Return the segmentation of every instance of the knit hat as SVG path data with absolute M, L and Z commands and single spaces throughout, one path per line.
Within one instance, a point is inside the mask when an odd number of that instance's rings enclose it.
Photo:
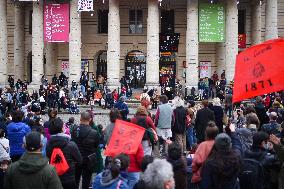
M 215 146 L 218 151 L 225 151 L 229 150 L 232 146 L 231 142 L 231 138 L 225 133 L 221 133 L 220 135 L 219 133 L 215 139 Z
M 29 134 L 25 136 L 23 140 L 24 140 L 24 142 L 26 150 L 31 151 L 35 151 L 42 147 L 41 142 L 41 134 L 37 132 L 33 131 L 29 133 Z

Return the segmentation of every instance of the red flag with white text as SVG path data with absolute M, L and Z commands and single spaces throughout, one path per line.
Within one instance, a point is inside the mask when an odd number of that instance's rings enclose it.
M 242 52 L 237 56 L 235 73 L 233 95 L 233 102 L 238 102 L 242 100 L 273 92 L 279 91 L 284 89 L 284 39 L 274 39 L 276 40 L 271 40 L 258 45 L 253 46 Z

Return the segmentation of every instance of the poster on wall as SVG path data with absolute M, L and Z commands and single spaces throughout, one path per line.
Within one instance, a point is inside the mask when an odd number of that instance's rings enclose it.
M 84 11 L 88 12 L 90 11 L 94 11 L 93 8 L 93 0 L 78 0 L 78 12 L 82 12 Z
M 241 48 L 246 48 L 246 34 L 238 34 L 238 47 Z
M 62 60 L 61 63 L 61 67 L 63 74 L 67 77 L 69 77 L 69 61 L 67 60 Z
M 206 78 L 206 77 L 210 78 L 211 76 L 211 61 L 200 61 L 199 72 L 200 74 L 200 78 Z
M 199 6 L 199 42 L 224 42 L 225 40 L 225 8 L 223 4 L 219 3 L 213 3 L 215 4 L 209 3 L 200 3 Z
M 47 42 L 68 42 L 69 40 L 69 4 L 65 3 L 67 4 L 45 4 L 44 7 L 44 41 Z
M 82 71 L 88 72 L 89 70 L 89 60 L 81 60 L 81 72 L 84 72 Z

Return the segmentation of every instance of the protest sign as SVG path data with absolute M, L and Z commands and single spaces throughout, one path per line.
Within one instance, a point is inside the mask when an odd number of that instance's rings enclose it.
M 105 151 L 105 155 L 113 157 L 121 153 L 124 153 L 129 155 L 132 154 L 136 154 L 138 148 L 141 143 L 145 130 L 145 129 L 139 126 L 132 123 L 120 120 L 116 120 L 115 124 L 110 141 Z
M 265 94 L 282 90 L 284 89 L 284 66 L 283 62 L 284 54 L 284 39 L 274 39 L 266 42 L 252 47 L 244 51 L 237 56 L 234 85 L 233 94 L 233 102 L 238 102 L 242 100 Z

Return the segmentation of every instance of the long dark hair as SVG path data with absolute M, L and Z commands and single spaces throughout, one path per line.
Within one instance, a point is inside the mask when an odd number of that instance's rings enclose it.
M 218 180 L 217 183 L 218 188 L 222 188 L 225 183 L 229 181 L 240 172 L 241 164 L 241 160 L 239 156 L 235 151 L 231 149 L 227 150 L 218 150 L 214 145 L 205 164 L 210 163 L 212 166 L 212 171 L 213 169 L 212 175 L 215 175 Z

